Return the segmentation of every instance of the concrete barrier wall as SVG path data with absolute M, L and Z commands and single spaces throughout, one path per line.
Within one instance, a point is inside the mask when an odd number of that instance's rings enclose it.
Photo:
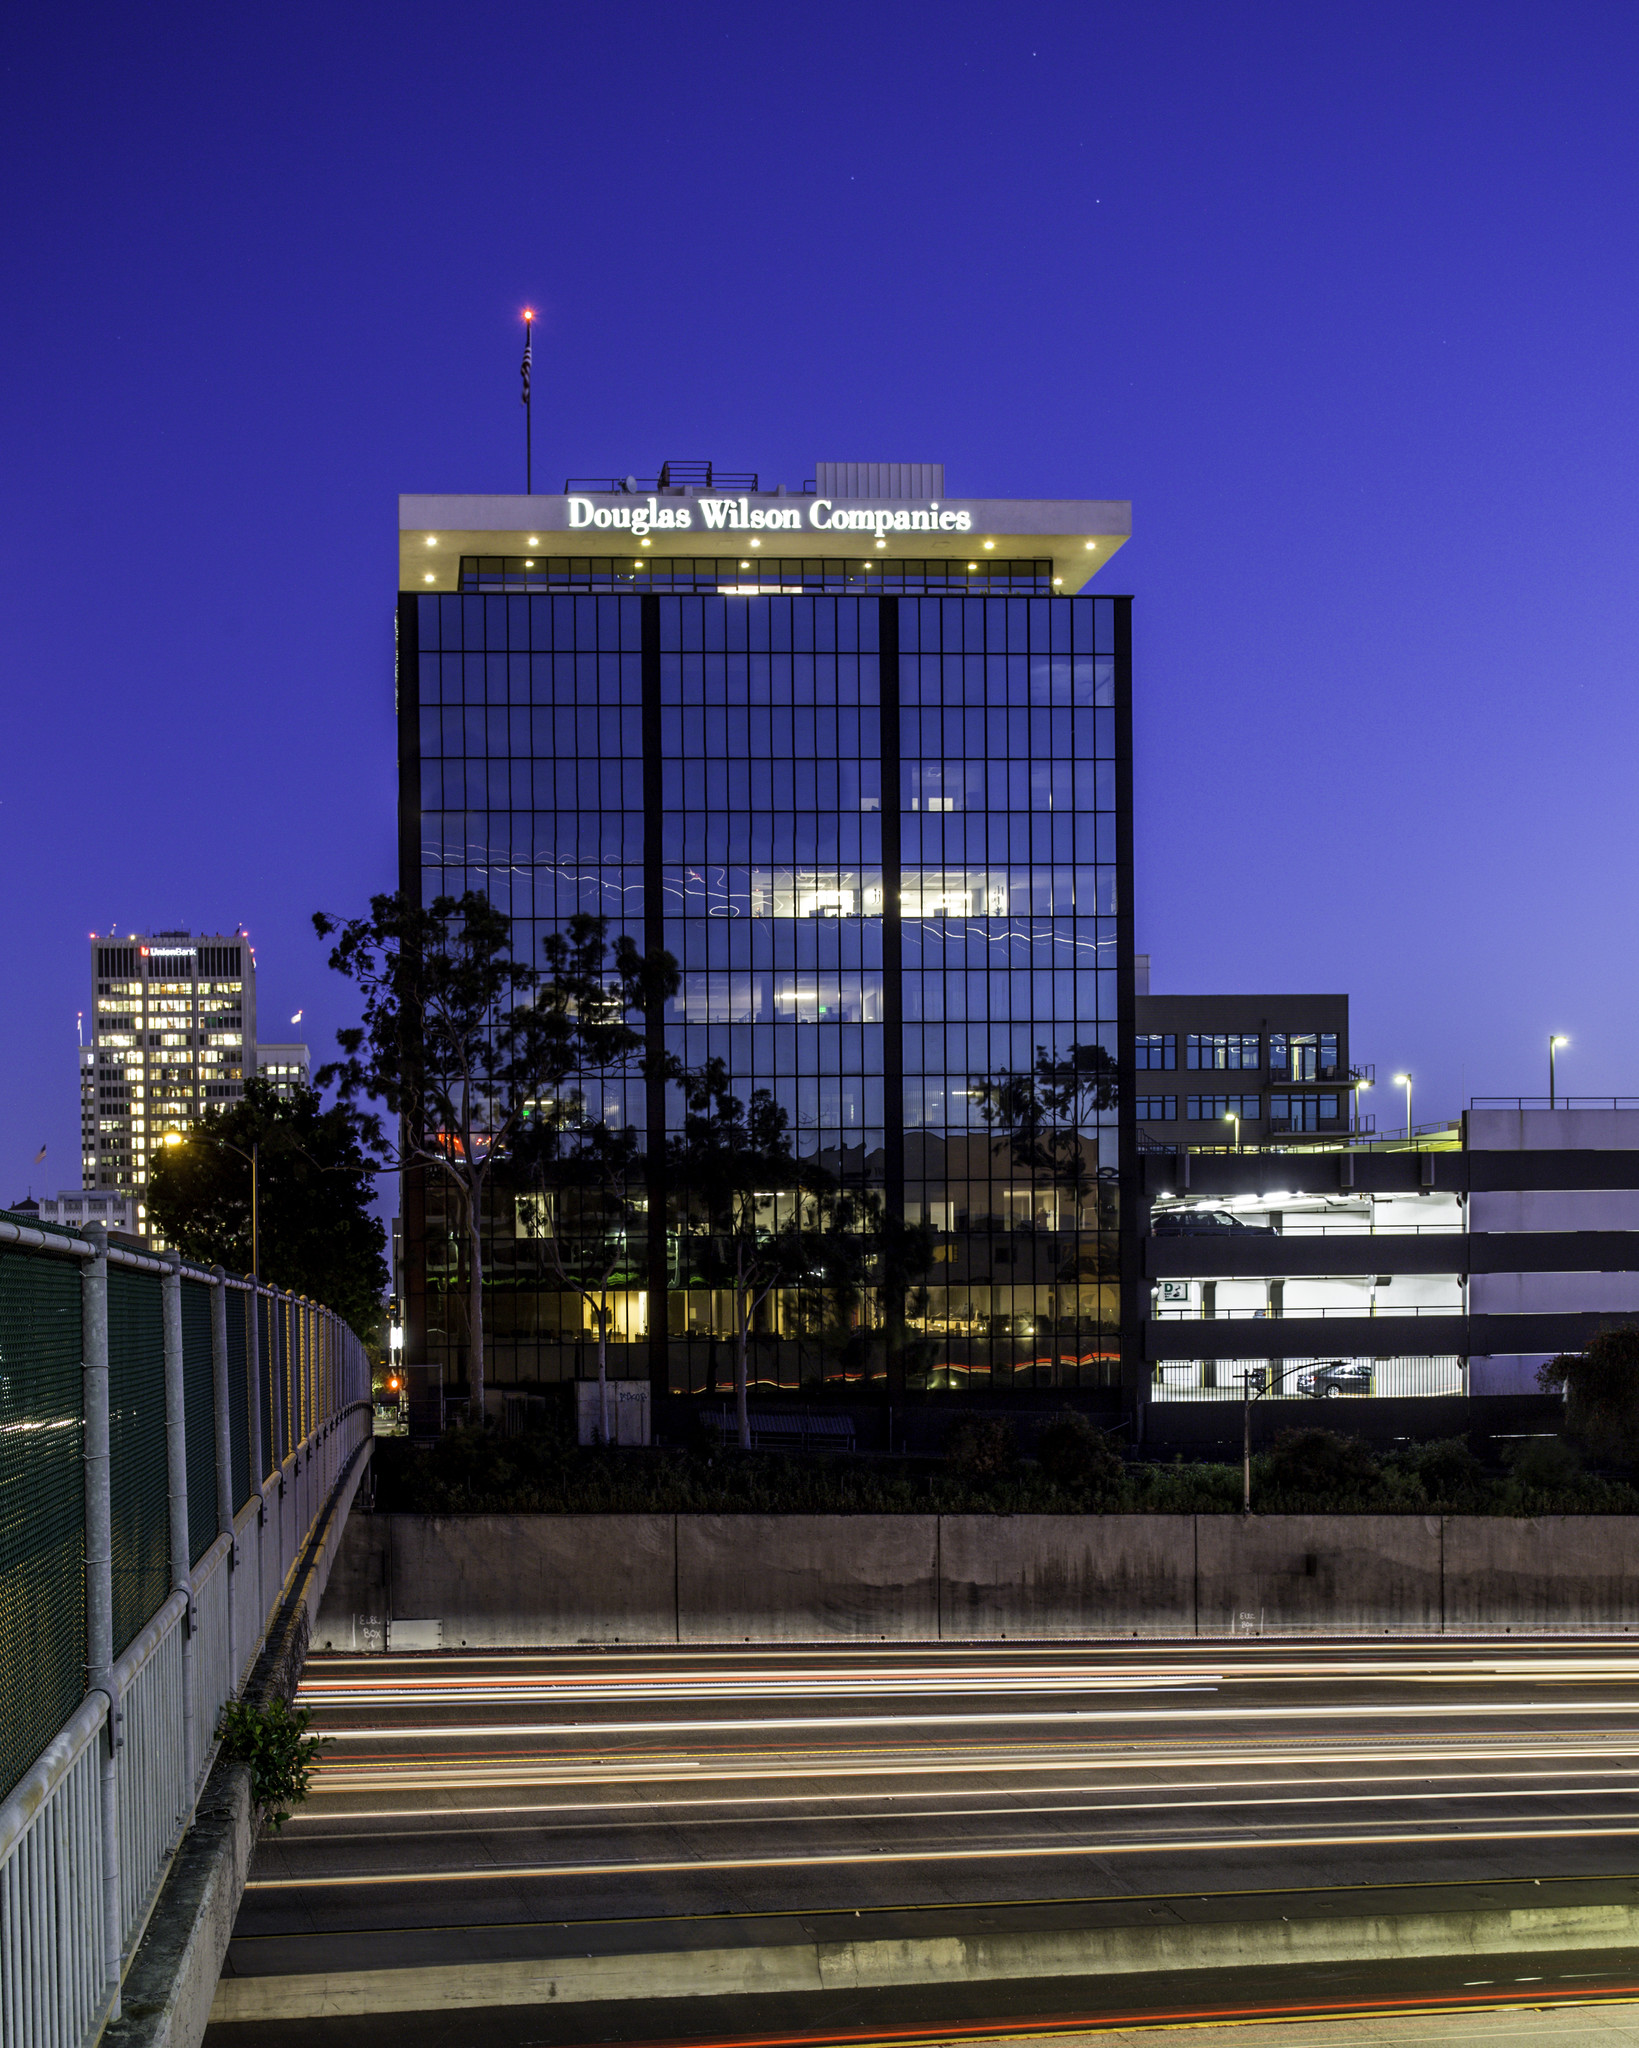
M 1376 1633 L 1389 1629 L 1417 1633 L 1439 1630 L 1442 1624 L 1441 1523 L 1437 1516 L 1295 1515 L 1196 1517 L 1198 1623 L 1201 1634 L 1313 1631 Z
M 313 1633 L 314 1648 L 532 1648 L 604 1643 L 887 1642 L 1313 1633 L 1408 1634 L 1476 1631 L 1639 1630 L 1639 1517 L 1474 1518 L 1426 1516 L 1063 1516 L 355 1515 L 350 1518 Z
M 940 1633 L 958 1637 L 1079 1637 L 1128 1634 L 1189 1636 L 1196 1632 L 1196 1517 L 1187 1515 L 1125 1516 L 1014 1516 L 952 1515 L 938 1518 L 940 1559 Z
M 1448 1518 L 1444 1524 L 1446 1616 L 1450 1630 L 1639 1629 L 1639 1518 L 1622 1516 L 1550 1517 L 1523 1520 Z
M 830 1516 L 682 1515 L 672 1518 L 676 1526 L 676 1635 L 683 1641 L 926 1641 L 938 1635 L 938 1516 Z

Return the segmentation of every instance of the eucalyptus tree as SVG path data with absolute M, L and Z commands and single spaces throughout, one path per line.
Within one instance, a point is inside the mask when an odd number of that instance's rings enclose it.
M 312 921 L 320 937 L 334 940 L 328 964 L 356 984 L 362 1000 L 362 1021 L 337 1033 L 341 1056 L 315 1077 L 349 1102 L 366 1097 L 386 1113 L 366 1115 L 367 1132 L 382 1155 L 403 1171 L 421 1171 L 446 1192 L 467 1257 L 466 1317 L 472 1414 L 481 1420 L 485 1407 L 483 1208 L 497 1170 L 511 1159 L 532 1119 L 568 1119 L 590 1075 L 607 1082 L 640 1070 L 646 1040 L 645 1021 L 677 986 L 676 966 L 665 953 L 643 954 L 626 934 L 609 941 L 607 919 L 582 914 L 543 939 L 541 964 L 514 956 L 512 922 L 482 892 L 471 890 L 418 906 L 401 893 L 375 895 L 366 916 L 341 921 L 319 912 Z
M 750 1339 L 759 1311 L 782 1288 L 818 1289 L 831 1304 L 857 1298 L 865 1277 L 869 1245 L 860 1204 L 826 1169 L 797 1155 L 791 1143 L 787 1113 L 768 1089 L 756 1089 L 745 1102 L 731 1092 L 725 1063 L 716 1058 L 680 1076 L 685 1101 L 682 1125 L 669 1141 L 668 1175 L 676 1202 L 681 1244 L 687 1247 L 694 1273 L 732 1299 L 734 1323 L 734 1376 L 738 1443 L 750 1448 L 748 1397 Z

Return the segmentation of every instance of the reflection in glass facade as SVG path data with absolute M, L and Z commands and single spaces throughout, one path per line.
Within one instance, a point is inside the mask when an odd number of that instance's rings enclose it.
M 539 937 L 577 909 L 675 955 L 682 981 L 658 1028 L 686 1066 L 721 1057 L 740 1095 L 766 1086 L 786 1110 L 798 1150 L 932 1236 L 902 1344 L 838 1343 L 809 1303 L 776 1294 L 763 1310 L 751 1371 L 765 1389 L 923 1394 L 1112 1389 L 1122 1383 L 1121 1166 L 1131 1147 L 1130 785 L 1128 600 L 1113 598 L 825 590 L 724 592 L 739 563 L 721 563 L 717 588 L 494 592 L 407 596 L 399 610 L 403 885 L 430 897 L 479 887 L 512 916 L 519 954 L 539 959 Z M 722 1393 L 733 1375 L 730 1305 L 697 1277 L 659 1146 L 648 1145 L 643 1176 L 615 1220 L 625 1248 L 608 1284 L 612 1370 L 676 1395 Z M 594 1372 L 591 1308 L 542 1258 L 538 1196 L 500 1187 L 487 1222 L 491 1383 L 526 1386 Z M 466 1378 L 455 1244 L 434 1189 L 405 1188 L 408 1343 L 453 1386 Z M 1068 1059 L 1074 1045 L 1124 1081 L 1076 1098 L 1071 1151 L 1022 1145 L 984 1111 L 997 1077 Z M 681 1115 L 677 1095 L 630 1082 L 601 1106 L 646 1134 Z M 855 1312 L 868 1330 L 882 1310 L 868 1298 Z

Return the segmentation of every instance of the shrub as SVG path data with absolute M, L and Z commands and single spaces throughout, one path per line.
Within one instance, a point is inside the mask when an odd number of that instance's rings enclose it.
M 1105 1499 L 1119 1491 L 1125 1480 L 1125 1465 L 1101 1433 L 1085 1416 L 1067 1409 L 1044 1425 L 1038 1441 L 1038 1459 L 1045 1473 L 1059 1485 L 1084 1491 Z
M 955 1471 L 974 1478 L 993 1478 L 1011 1474 L 1020 1460 L 1017 1440 L 1012 1424 L 1004 1419 L 976 1417 L 959 1420 L 946 1438 L 946 1457 Z
M 1360 1439 L 1319 1428 L 1282 1430 L 1264 1459 L 1261 1476 L 1267 1488 L 1276 1493 L 1319 1497 L 1328 1505 L 1372 1491 L 1377 1478 L 1377 1466 L 1369 1448 Z
M 1484 1467 L 1463 1438 L 1451 1438 L 1403 1448 L 1389 1462 L 1392 1469 L 1418 1482 L 1430 1503 L 1452 1504 L 1468 1500 L 1487 1489 L 1487 1477 Z
M 1506 1454 L 1511 1477 L 1520 1488 L 1534 1494 L 1553 1494 L 1574 1486 L 1581 1475 L 1582 1464 L 1575 1451 L 1558 1436 L 1526 1438 Z
M 276 1834 L 290 1816 L 290 1810 L 306 1799 L 318 1753 L 330 1738 L 308 1736 L 311 1709 L 292 1710 L 283 1698 L 277 1696 L 260 1708 L 243 1701 L 230 1701 L 224 1709 L 218 1731 L 226 1754 L 250 1766 L 253 1799 Z
M 1540 1369 L 1539 1380 L 1545 1391 L 1564 1390 L 1567 1402 L 1567 1434 L 1597 1455 L 1628 1462 L 1639 1459 L 1639 1327 L 1618 1327 L 1599 1332 L 1581 1354 L 1562 1354 Z

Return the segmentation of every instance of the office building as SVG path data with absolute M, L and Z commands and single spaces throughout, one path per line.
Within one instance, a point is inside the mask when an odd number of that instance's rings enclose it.
M 1141 956 L 1135 1000 L 1135 1110 L 1140 1150 L 1263 1144 L 1267 1141 L 1337 1136 L 1357 1127 L 1361 1114 L 1355 1085 L 1369 1080 L 1369 1071 L 1350 1064 L 1347 995 L 1162 995 L 1149 992 L 1148 956 Z
M 56 1224 L 80 1230 L 88 1224 L 101 1224 L 113 1233 L 130 1236 L 138 1235 L 137 1200 L 134 1193 L 111 1190 L 63 1190 L 56 1196 L 28 1200 L 13 1207 L 13 1213 L 34 1215 L 43 1224 Z
M 306 1089 L 311 1086 L 311 1067 L 309 1049 L 304 1043 L 270 1044 L 257 1043 L 254 1050 L 254 1069 L 258 1078 L 267 1081 L 281 1098 L 290 1099 L 297 1088 Z
M 934 1259 L 900 1345 L 840 1338 L 791 1295 L 766 1305 L 753 1363 L 760 1388 L 869 1396 L 1119 1400 L 1124 1343 L 1137 1359 L 1138 1297 L 1123 1292 L 1121 1174 L 1136 1139 L 1115 1085 L 1089 1086 L 1076 1102 L 1074 1171 L 1043 1172 L 984 1120 L 985 1081 L 1079 1047 L 1083 1075 L 1131 1075 L 1129 600 L 1088 587 L 1130 531 L 1125 503 L 949 497 L 940 465 L 823 464 L 798 488 L 671 463 L 655 478 L 575 482 L 560 496 L 402 498 L 398 626 L 402 888 L 421 900 L 478 887 L 510 915 L 520 958 L 578 909 L 678 959 L 683 983 L 663 1022 L 665 1044 L 692 1069 L 720 1055 L 739 1094 L 767 1086 L 786 1110 L 797 1146 L 897 1216 L 932 1227 Z M 611 1290 L 616 1372 L 648 1379 L 655 1397 L 721 1396 L 730 1375 L 730 1305 L 703 1277 L 659 1143 L 647 1143 L 645 1177 L 622 1218 L 629 1252 Z M 489 1380 L 498 1390 L 588 1372 L 590 1309 L 545 1263 L 526 1192 L 501 1188 L 485 1221 Z M 409 1174 L 404 1193 L 406 1352 L 413 1396 L 462 1385 L 467 1373 L 456 1242 L 438 1189 Z M 657 1135 L 678 1101 L 633 1087 L 608 1110 Z
M 1432 1437 L 1488 1427 L 1503 1435 L 1551 1426 L 1559 1404 L 1537 1388 L 1537 1369 L 1554 1356 L 1581 1349 L 1602 1326 L 1639 1317 L 1639 1105 L 1550 1107 L 1544 1102 L 1477 1100 L 1456 1126 L 1415 1137 L 1280 1145 L 1257 1151 L 1149 1151 L 1143 1155 L 1143 1269 L 1150 1296 L 1144 1345 L 1149 1443 L 1224 1447 L 1238 1436 L 1249 1377 L 1261 1436 L 1325 1410 L 1325 1422 L 1386 1435 Z
M 207 1110 L 226 1107 L 242 1098 L 248 1048 L 255 1045 L 255 961 L 246 934 L 163 933 L 90 935 L 93 994 L 90 1042 L 81 1048 L 82 1176 L 85 1189 L 128 1191 L 136 1199 L 139 1230 L 146 1225 L 142 1200 L 153 1149 L 168 1131 L 185 1130 Z

